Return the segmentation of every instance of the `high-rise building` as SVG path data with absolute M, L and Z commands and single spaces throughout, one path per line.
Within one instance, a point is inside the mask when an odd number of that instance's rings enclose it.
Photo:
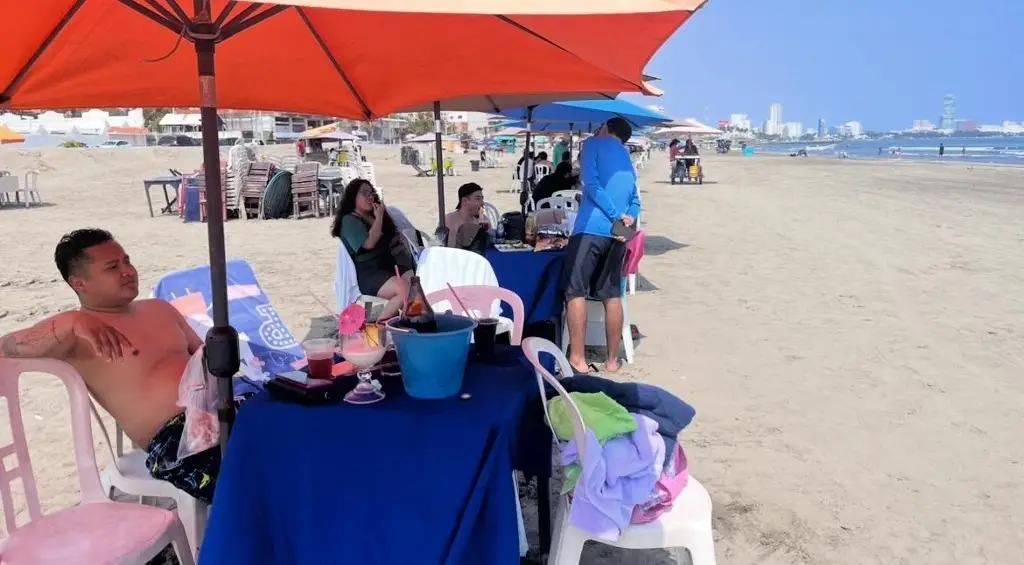
M 824 137 L 827 133 L 826 124 L 825 119 L 819 118 L 817 125 L 817 137 Z
M 801 122 L 788 122 L 784 124 L 783 123 L 782 132 L 783 137 L 791 139 L 801 138 L 803 131 L 803 127 Z
M 948 93 L 943 100 L 942 114 L 941 115 L 939 129 L 946 130 L 955 130 L 956 97 Z
M 764 132 L 767 135 L 781 135 L 783 126 L 782 117 L 782 106 L 778 103 L 773 103 L 770 108 L 770 114 L 769 118 L 766 122 Z

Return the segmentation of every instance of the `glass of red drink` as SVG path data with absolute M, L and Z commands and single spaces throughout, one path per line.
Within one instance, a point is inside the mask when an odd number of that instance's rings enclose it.
M 334 355 L 337 343 L 334 339 L 310 339 L 301 344 L 306 355 L 309 375 L 311 378 L 324 379 L 331 379 L 334 363 Z

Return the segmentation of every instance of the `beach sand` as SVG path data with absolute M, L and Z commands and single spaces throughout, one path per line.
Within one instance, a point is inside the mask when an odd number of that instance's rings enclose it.
M 705 484 L 713 497 L 719 563 L 871 565 L 1017 564 L 1024 541 L 1024 445 L 1019 438 L 1024 407 L 1024 221 L 1024 183 L 1021 170 L 944 164 L 726 156 L 707 156 L 705 185 L 669 186 L 662 153 L 640 174 L 647 244 L 638 294 L 629 298 L 632 319 L 645 337 L 621 377 L 666 386 L 696 407 L 698 416 L 682 436 L 693 474 Z M 171 169 L 192 170 L 201 163 L 198 148 L 5 150 L 0 151 L 0 167 L 19 173 L 35 167 L 46 207 L 0 210 L 0 332 L 10 331 L 77 304 L 53 265 L 52 251 L 62 232 L 93 225 L 111 230 L 134 258 L 147 293 L 162 273 L 208 263 L 206 226 L 167 216 L 149 218 L 141 181 Z M 335 244 L 328 235 L 329 219 L 231 222 L 226 226 L 228 256 L 246 258 L 294 334 L 304 336 L 310 317 L 324 314 L 319 302 L 332 305 Z M 56 510 L 77 500 L 66 399 L 57 381 L 40 377 L 22 380 L 24 412 L 44 507 Z M 414 177 L 411 167 L 399 165 L 398 148 L 370 148 L 386 203 L 400 208 L 427 231 L 436 221 L 435 179 Z M 507 211 L 518 199 L 507 192 L 512 167 L 470 173 L 467 156 L 457 157 L 461 176 L 447 180 L 449 208 L 460 183 L 474 181 L 485 187 L 488 199 Z M 666 551 L 621 551 L 589 545 L 583 563 L 670 564 Z M 527 502 L 528 530 L 536 545 L 535 513 Z

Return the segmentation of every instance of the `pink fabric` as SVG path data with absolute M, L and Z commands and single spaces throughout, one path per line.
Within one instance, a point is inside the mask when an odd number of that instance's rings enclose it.
M 622 274 L 627 275 L 636 274 L 638 271 L 638 266 L 640 261 L 644 255 L 645 231 L 638 231 L 630 241 L 626 245 L 626 254 Z
M 51 514 L 20 527 L 8 538 L 1 541 L 0 560 L 4 565 L 66 565 L 70 564 L 109 565 L 121 564 L 153 545 L 173 524 L 175 517 L 171 511 L 140 505 L 109 502 L 88 503 Z
M 671 508 L 673 502 L 680 492 L 686 487 L 689 477 L 686 457 L 681 445 L 677 443 L 672 459 L 656 483 L 651 497 L 644 503 L 635 507 L 631 519 L 631 524 L 644 524 L 655 520 L 664 513 Z

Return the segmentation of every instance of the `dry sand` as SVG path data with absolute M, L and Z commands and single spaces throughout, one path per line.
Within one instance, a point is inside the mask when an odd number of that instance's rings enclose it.
M 668 387 L 698 408 L 696 421 L 683 435 L 694 472 L 713 494 L 719 562 L 742 564 L 1014 564 L 1024 543 L 1024 445 L 1019 438 L 1024 407 L 1024 348 L 1024 173 L 1019 169 L 933 164 L 727 156 L 705 158 L 708 180 L 703 186 L 670 187 L 660 164 L 642 171 L 643 220 L 649 235 L 639 294 L 630 298 L 632 318 L 645 336 L 624 376 Z M 207 263 L 206 226 L 148 214 L 140 180 L 174 169 L 191 170 L 201 163 L 198 149 L 157 148 L 140 150 L 0 150 L 0 168 L 41 170 L 40 187 L 48 207 L 0 210 L 0 330 L 4 333 L 76 304 L 52 263 L 52 250 L 61 233 L 86 225 L 110 228 L 132 255 L 147 289 L 165 272 Z M 301 337 L 322 308 L 313 297 L 331 305 L 335 244 L 328 236 L 328 220 L 231 221 L 226 228 L 229 257 L 246 257 L 292 331 Z M 45 507 L 60 508 L 76 501 L 66 402 L 56 381 L 34 378 L 22 384 L 26 420 Z M 411 168 L 398 165 L 398 149 L 369 149 L 387 203 L 401 208 L 420 226 L 430 226 L 435 218 L 434 178 L 414 178 Z M 506 194 L 511 168 L 470 173 L 466 155 L 457 159 L 463 175 L 448 182 L 449 203 L 459 183 L 475 180 L 501 209 L 511 209 L 516 198 Z M 588 545 L 584 563 L 669 563 L 667 552 L 623 552 Z

